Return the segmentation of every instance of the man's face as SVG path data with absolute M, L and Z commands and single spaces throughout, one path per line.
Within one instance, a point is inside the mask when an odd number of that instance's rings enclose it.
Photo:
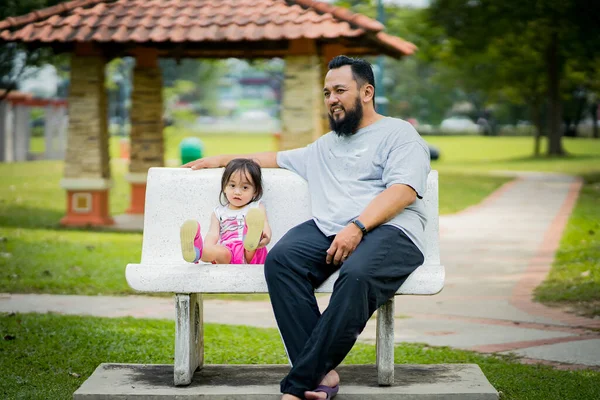
M 360 92 L 357 82 L 354 80 L 351 67 L 347 65 L 336 69 L 329 70 L 325 78 L 324 95 L 325 105 L 328 111 L 330 127 L 338 136 L 352 136 L 357 130 L 363 116 L 363 110 Z

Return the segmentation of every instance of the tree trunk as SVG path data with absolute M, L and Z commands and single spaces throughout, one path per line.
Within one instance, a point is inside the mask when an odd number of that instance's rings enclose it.
M 593 121 L 592 120 L 593 126 L 592 124 L 593 130 L 593 137 L 595 138 L 599 138 L 598 125 L 598 111 L 599 105 L 600 103 L 596 102 L 594 102 L 591 109 L 591 113 Z
M 550 156 L 557 155 L 565 155 L 562 145 L 562 134 L 561 125 L 562 117 L 561 112 L 560 87 L 560 80 L 562 73 L 562 64 L 561 57 L 559 53 L 558 33 L 554 31 L 551 35 L 550 42 L 547 49 L 547 70 L 549 106 L 549 119 L 548 142 L 547 154 Z
M 579 126 L 583 117 L 584 112 L 587 102 L 587 100 L 585 96 L 577 96 L 577 101 L 575 114 L 572 128 L 574 133 L 573 137 L 579 137 L 578 132 Z
M 538 102 L 533 101 L 531 107 L 531 116 L 535 126 L 534 147 L 534 156 L 537 157 L 540 155 L 541 139 L 543 132 L 543 123 L 542 118 L 541 107 Z

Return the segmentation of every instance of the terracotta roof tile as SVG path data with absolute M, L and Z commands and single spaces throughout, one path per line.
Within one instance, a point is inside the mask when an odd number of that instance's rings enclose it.
M 90 41 L 102 43 L 119 42 L 146 42 L 163 43 L 280 40 L 286 40 L 302 38 L 326 39 L 365 37 L 376 47 L 383 47 L 398 55 L 414 53 L 414 45 L 382 32 L 384 27 L 378 22 L 363 15 L 353 13 L 349 10 L 322 2 L 310 0 L 91 0 L 75 0 L 22 16 L 0 21 L 0 38 L 5 41 L 42 42 L 52 43 L 59 42 Z

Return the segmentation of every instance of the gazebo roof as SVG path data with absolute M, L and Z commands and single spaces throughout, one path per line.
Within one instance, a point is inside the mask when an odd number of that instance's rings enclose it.
M 139 45 L 155 47 L 165 55 L 175 52 L 186 55 L 193 53 L 211 57 L 238 56 L 237 52 L 282 56 L 287 53 L 290 41 L 298 39 L 315 40 L 319 43 L 334 43 L 342 45 L 349 54 L 386 54 L 397 58 L 411 54 L 417 49 L 413 44 L 383 32 L 384 26 L 375 20 L 326 3 L 309 0 L 75 0 L 17 17 L 8 18 L 0 22 L 0 41 L 19 41 L 34 46 L 48 46 L 68 51 L 77 43 L 93 43 L 104 48 L 108 45 L 122 49 Z

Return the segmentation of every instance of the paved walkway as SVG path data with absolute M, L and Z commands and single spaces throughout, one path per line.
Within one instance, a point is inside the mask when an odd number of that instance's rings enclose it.
M 587 319 L 531 302 L 532 290 L 541 283 L 549 270 L 564 227 L 574 205 L 581 186 L 580 181 L 569 176 L 532 173 L 522 173 L 513 181 L 505 185 L 480 204 L 460 213 L 440 218 L 441 240 L 441 258 L 446 268 L 447 279 L 444 290 L 436 296 L 402 296 L 396 298 L 396 342 L 417 342 L 485 352 L 517 353 L 527 361 L 549 363 L 562 368 L 600 367 L 600 319 Z M 170 319 L 174 318 L 174 305 L 172 299 L 138 296 L 108 297 L 0 294 L 0 312 L 53 312 L 69 314 L 83 314 L 110 317 L 127 316 Z M 243 302 L 219 300 L 205 301 L 205 322 L 266 327 L 276 327 L 269 302 Z M 359 340 L 373 342 L 375 338 L 375 320 L 371 319 Z M 319 297 L 319 302 L 324 308 L 329 297 Z

